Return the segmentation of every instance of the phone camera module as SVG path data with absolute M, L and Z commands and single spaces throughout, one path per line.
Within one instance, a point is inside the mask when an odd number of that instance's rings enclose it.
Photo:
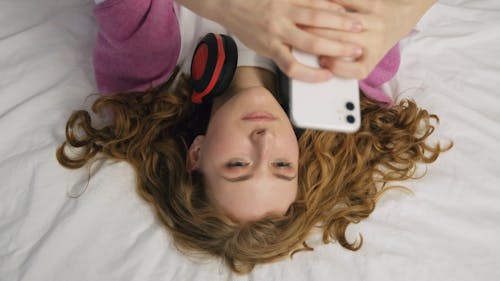
M 348 123 L 352 124 L 355 123 L 355 117 L 352 115 L 348 115 L 346 119 Z
M 347 102 L 345 105 L 346 108 L 351 111 L 354 110 L 355 106 L 354 107 L 354 103 L 350 102 Z

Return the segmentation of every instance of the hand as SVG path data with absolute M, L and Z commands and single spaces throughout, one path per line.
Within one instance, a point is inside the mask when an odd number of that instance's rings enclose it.
M 365 79 L 378 63 L 391 48 L 401 39 L 408 34 L 424 14 L 437 0 L 331 0 L 345 7 L 350 18 L 356 19 L 361 22 L 364 29 L 362 32 L 349 32 L 332 29 L 304 27 L 305 31 L 333 40 L 344 42 L 352 43 L 363 47 L 363 55 L 356 60 L 348 60 L 336 58 L 332 56 L 324 56 L 320 57 L 320 65 L 330 70 L 334 74 L 341 77 L 361 79 Z
M 254 50 L 259 54 L 273 59 L 283 72 L 293 78 L 311 82 L 318 82 L 327 80 L 332 77 L 332 72 L 326 69 L 310 67 L 299 63 L 291 53 L 291 48 L 295 48 L 305 52 L 332 57 L 358 57 L 361 53 L 360 47 L 353 43 L 343 42 L 307 32 L 302 28 L 327 28 L 331 30 L 338 30 L 354 32 L 359 32 L 362 28 L 359 22 L 350 18 L 349 14 L 341 12 L 343 8 L 338 4 L 329 1 L 321 0 L 215 0 L 206 1 L 186 0 L 176 0 L 181 4 L 201 15 L 217 22 L 224 26 L 248 47 Z

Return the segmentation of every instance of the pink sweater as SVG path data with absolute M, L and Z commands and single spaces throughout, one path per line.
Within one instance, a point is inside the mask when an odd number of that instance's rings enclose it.
M 94 67 L 98 90 L 103 94 L 110 94 L 118 92 L 143 91 L 167 81 L 177 64 L 181 46 L 181 39 L 178 21 L 175 13 L 173 0 L 108 0 L 95 6 L 94 13 L 98 26 L 98 33 L 94 53 Z M 360 87 L 368 97 L 388 105 L 392 103 L 392 99 L 381 90 L 381 85 L 390 80 L 398 70 L 400 59 L 399 45 L 397 45 L 390 51 L 365 80 L 360 81 Z

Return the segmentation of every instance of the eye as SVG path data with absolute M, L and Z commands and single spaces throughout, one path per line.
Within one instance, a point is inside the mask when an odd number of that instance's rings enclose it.
M 233 160 L 226 163 L 226 167 L 229 168 L 234 168 L 245 167 L 249 165 L 250 165 L 250 163 L 249 161 L 237 160 Z
M 281 168 L 288 168 L 292 166 L 291 162 L 281 161 L 277 161 L 279 162 L 274 162 L 273 165 L 274 167 Z

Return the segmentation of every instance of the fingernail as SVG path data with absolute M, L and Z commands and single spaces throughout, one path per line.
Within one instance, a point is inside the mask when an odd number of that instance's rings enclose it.
M 351 25 L 351 30 L 354 31 L 362 31 L 363 29 L 363 25 L 359 22 L 353 22 Z
M 354 47 L 352 50 L 352 55 L 356 57 L 357 57 L 361 56 L 363 52 L 362 48 L 358 47 Z
M 338 7 L 340 8 L 337 8 L 337 11 L 341 13 L 345 13 L 348 11 L 344 8 L 342 7 Z

